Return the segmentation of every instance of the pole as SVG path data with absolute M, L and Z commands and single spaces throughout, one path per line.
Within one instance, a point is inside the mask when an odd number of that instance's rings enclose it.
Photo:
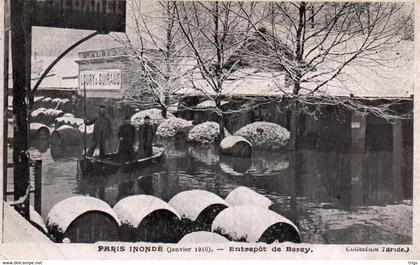
M 3 113 L 3 139 L 9 139 L 8 130 L 8 121 L 9 113 L 8 109 L 9 71 L 9 45 L 10 23 L 10 0 L 6 0 L 4 3 L 4 12 L 5 16 L 4 23 L 4 39 L 3 43 L 4 53 L 3 67 L 4 65 L 3 78 L 3 96 L 4 94 L 3 102 L 4 106 Z M 3 200 L 6 201 L 7 197 L 6 192 L 7 194 L 7 185 L 8 181 L 7 174 L 7 151 L 8 145 L 5 140 L 3 143 Z
M 36 160 L 34 166 L 35 189 L 34 204 L 34 208 L 40 215 L 42 212 L 42 160 Z
M 86 41 L 99 34 L 107 34 L 107 32 L 103 32 L 97 31 L 81 39 L 73 44 L 61 53 L 46 69 L 38 80 L 36 84 L 34 86 L 30 94 L 29 103 L 30 101 L 30 108 L 32 108 L 33 100 L 35 94 L 38 88 L 43 80 L 54 66 L 67 54 L 72 50 L 82 43 Z
M 84 144 L 84 155 L 86 158 L 87 154 L 87 141 L 86 143 L 87 134 L 86 117 L 86 86 L 85 82 L 83 82 L 84 96 L 84 127 L 84 140 L 83 138 Z
M 12 52 L 13 82 L 13 109 L 14 121 L 13 144 L 13 162 L 14 166 L 13 170 L 14 182 L 14 200 L 19 200 L 19 198 L 25 196 L 29 183 L 29 164 L 30 160 L 28 148 L 28 127 L 27 96 L 30 89 L 31 61 L 31 34 L 30 7 L 31 1 L 19 0 L 10 1 L 11 7 L 11 22 L 12 32 L 11 36 Z M 23 214 L 25 218 L 29 218 L 29 200 L 25 200 Z

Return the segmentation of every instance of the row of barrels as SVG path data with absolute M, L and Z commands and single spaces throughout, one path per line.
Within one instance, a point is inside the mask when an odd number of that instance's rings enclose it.
M 103 201 L 93 197 L 81 196 L 71 197 L 56 204 L 49 212 L 46 224 L 49 237 L 56 242 L 75 242 L 90 243 L 101 241 L 150 242 L 173 243 L 221 243 L 230 241 L 254 243 L 259 242 L 271 243 L 276 242 L 301 242 L 301 236 L 297 227 L 291 221 L 268 208 L 274 203 L 266 197 L 244 186 L 235 189 L 224 199 L 213 193 L 203 190 L 191 190 L 178 193 L 168 203 L 152 195 L 135 195 L 126 197 L 117 202 L 113 208 Z
M 64 112 L 72 112 L 73 107 L 72 106 L 71 101 L 68 99 L 57 98 L 45 97 L 36 97 L 34 100 L 34 108 L 41 108 L 50 109 L 61 110 Z

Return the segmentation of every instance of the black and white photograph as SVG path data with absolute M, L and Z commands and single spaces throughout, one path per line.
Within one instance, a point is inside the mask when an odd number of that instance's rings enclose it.
M 105 252 L 142 252 L 148 245 L 149 251 L 182 252 L 185 246 L 192 246 L 191 252 L 221 258 L 234 252 L 263 251 L 254 255 L 271 255 L 280 260 L 283 253 L 304 257 L 318 251 L 310 246 L 336 246 L 354 256 L 392 254 L 415 256 L 415 181 L 414 160 L 415 38 L 416 2 L 212 1 L 105 0 L 6 0 L 1 2 L 3 31 L 1 35 L 3 127 L 3 189 L 2 244 L 39 244 L 38 258 L 63 246 L 92 246 L 97 256 Z M 6 258 L 23 257 L 24 253 L 0 254 Z

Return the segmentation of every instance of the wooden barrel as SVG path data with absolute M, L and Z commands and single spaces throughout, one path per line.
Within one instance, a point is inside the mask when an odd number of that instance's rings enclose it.
M 51 102 L 52 102 L 51 105 L 52 103 L 52 108 L 57 109 L 58 106 L 62 99 L 60 98 L 53 98 Z
M 62 110 L 64 112 L 72 112 L 73 110 L 72 104 L 71 103 L 69 99 L 60 99 L 60 100 L 57 105 L 56 108 L 58 110 Z
M 298 228 L 288 219 L 264 207 L 246 206 L 228 207 L 217 215 L 212 224 L 212 231 L 220 234 L 233 241 L 253 243 L 262 242 L 270 244 L 276 242 L 286 242 L 301 243 L 301 237 Z
M 69 241 L 75 243 L 93 243 L 99 241 L 119 241 L 119 231 L 120 221 L 110 206 L 103 201 L 96 198 L 85 196 L 75 196 L 59 202 L 49 211 L 46 225 L 51 239 L 56 242 Z
M 264 208 L 269 208 L 273 203 L 272 201 L 263 195 L 260 194 L 249 188 L 244 186 L 240 186 L 231 191 L 225 199 L 226 202 L 231 206 L 256 206 Z
M 47 116 L 45 112 L 46 110 L 46 108 L 41 107 L 31 112 L 31 122 L 43 123 L 46 124 L 47 122 Z
M 77 129 L 69 125 L 63 125 L 58 128 L 52 132 L 50 140 L 51 140 L 51 145 L 80 145 L 82 142 L 82 133 Z
M 178 243 L 181 244 L 218 244 L 229 243 L 230 241 L 226 238 L 218 234 L 213 232 L 203 231 L 199 231 L 197 232 L 193 232 L 185 235 Z
M 41 100 L 42 107 L 46 108 L 50 108 L 54 107 L 53 105 L 52 98 L 50 97 L 46 97 Z
M 39 123 L 31 123 L 30 126 L 30 135 L 32 139 L 34 139 L 44 141 L 48 141 L 50 136 L 50 131 L 49 127 L 43 124 Z
M 227 203 L 221 198 L 215 194 L 204 190 L 189 190 L 177 194 L 167 203 L 176 210 L 181 217 L 182 225 L 182 235 L 195 231 L 211 231 L 211 225 L 215 217 L 223 210 L 228 207 Z
M 174 243 L 178 242 L 180 238 L 178 233 L 179 229 L 180 221 L 178 213 L 167 203 L 156 197 L 148 195 L 136 195 L 132 196 L 129 196 L 119 201 L 113 208 L 115 212 L 121 221 L 121 238 L 123 241 L 138 242 L 151 242 Z

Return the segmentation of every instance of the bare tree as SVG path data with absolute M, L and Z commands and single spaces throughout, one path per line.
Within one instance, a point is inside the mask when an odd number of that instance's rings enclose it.
M 361 101 L 340 97 L 327 93 L 325 87 L 336 85 L 345 74 L 345 70 L 353 65 L 361 69 L 365 67 L 383 66 L 395 59 L 382 56 L 383 52 L 394 48 L 402 39 L 400 32 L 406 23 L 396 23 L 402 16 L 404 4 L 394 3 L 370 3 L 344 2 L 340 3 L 304 2 L 268 2 L 260 11 L 260 16 L 267 18 L 255 24 L 255 14 L 248 13 L 246 9 L 242 8 L 242 13 L 264 40 L 271 52 L 264 54 L 247 51 L 257 57 L 264 56 L 268 64 L 279 64 L 283 66 L 283 70 L 291 85 L 291 90 L 284 84 L 278 88 L 289 97 L 305 104 L 320 105 L 343 105 L 361 113 L 372 112 L 373 114 L 389 118 L 394 117 L 390 103 L 386 103 L 375 107 L 366 105 Z M 299 108 L 296 106 L 291 118 L 291 129 L 293 138 Z M 261 32 L 261 28 L 268 29 Z M 287 47 L 282 50 L 278 47 Z
M 236 62 L 231 60 L 231 56 L 238 50 L 242 48 L 244 43 L 250 38 L 252 29 L 250 23 L 242 18 L 239 14 L 241 8 L 246 9 L 248 13 L 252 14 L 256 4 L 252 3 L 248 5 L 237 2 L 230 2 L 212 1 L 208 2 L 194 1 L 189 2 L 177 2 L 175 10 L 180 30 L 181 30 L 183 40 L 189 49 L 192 62 L 197 67 L 197 71 L 191 71 L 190 83 L 193 90 L 207 97 L 214 102 L 218 120 L 220 132 L 219 139 L 224 138 L 224 117 L 225 113 L 222 109 L 222 99 L 227 93 L 226 82 L 232 75 L 235 70 Z
M 184 45 L 179 45 L 177 38 L 179 29 L 177 25 L 174 11 L 176 3 L 172 1 L 158 2 L 158 14 L 147 14 L 143 8 L 140 1 L 133 1 L 129 3 L 130 13 L 130 33 L 126 33 L 123 39 L 115 35 L 116 40 L 128 49 L 140 66 L 137 74 L 143 77 L 139 86 L 140 87 L 130 91 L 130 94 L 125 95 L 125 100 L 150 107 L 157 104 L 162 111 L 162 116 L 166 118 L 169 105 L 174 102 L 173 96 L 179 88 L 180 79 L 185 72 L 182 62 L 183 58 Z M 153 101 L 149 102 L 150 97 Z

